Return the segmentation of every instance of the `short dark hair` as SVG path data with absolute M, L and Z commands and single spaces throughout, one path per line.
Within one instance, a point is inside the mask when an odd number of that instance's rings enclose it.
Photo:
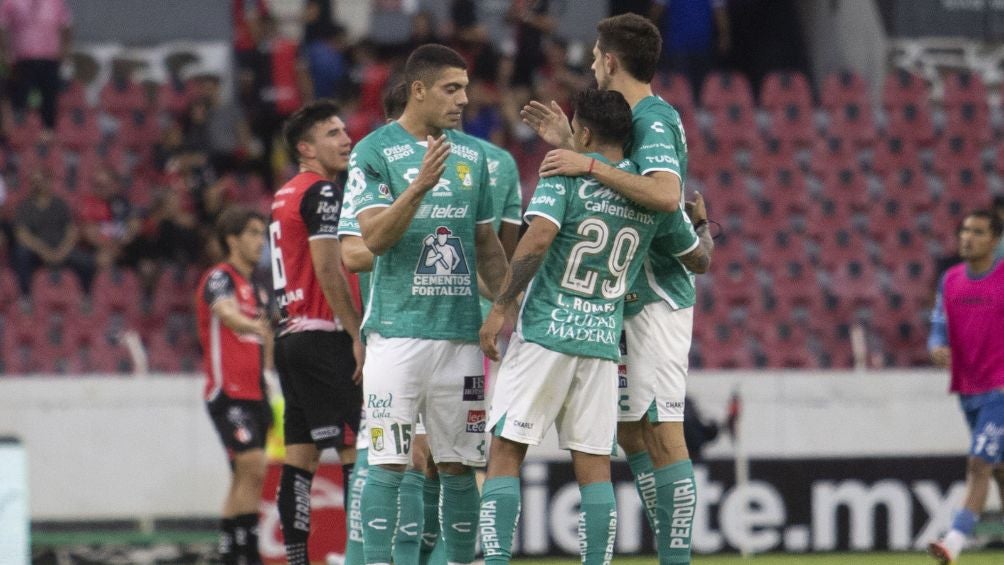
M 574 114 L 581 125 L 589 128 L 602 142 L 620 146 L 625 144 L 630 138 L 632 131 L 632 110 L 624 97 L 620 92 L 609 90 L 603 91 L 591 88 L 578 92 L 573 99 Z
M 423 84 L 430 85 L 434 83 L 440 71 L 445 68 L 452 68 L 467 69 L 467 63 L 459 53 L 448 47 L 438 44 L 424 44 L 415 49 L 407 59 L 404 70 L 404 78 L 409 90 L 411 84 L 418 80 L 423 82 Z
M 987 209 L 980 209 L 969 212 L 964 219 L 969 218 L 980 218 L 988 220 L 992 237 L 1000 237 L 1004 231 L 1004 220 L 1001 219 L 999 215 L 992 211 Z
M 993 198 L 992 207 L 996 210 L 1000 210 L 998 209 L 1004 208 L 1004 194 L 999 194 Z
M 601 53 L 611 53 L 615 55 L 628 73 L 640 82 L 649 83 L 653 80 L 662 50 L 662 39 L 658 29 L 649 19 L 633 13 L 626 13 L 601 20 L 597 25 L 598 37 L 598 47 Z
M 244 231 L 252 220 L 258 220 L 266 224 L 265 217 L 260 213 L 254 210 L 240 206 L 232 205 L 223 210 L 217 219 L 215 227 L 216 236 L 217 240 L 225 254 L 229 256 L 230 250 L 227 240 L 228 236 L 238 236 Z
M 340 113 L 340 107 L 336 102 L 330 99 L 319 99 L 300 108 L 287 119 L 283 127 L 283 135 L 290 158 L 294 163 L 299 162 L 300 155 L 296 145 L 307 138 L 312 127 L 316 124 L 327 120 Z
M 405 82 L 400 82 L 385 90 L 382 102 L 385 119 L 392 120 L 399 118 L 403 112 L 407 104 L 409 92 L 409 83 Z

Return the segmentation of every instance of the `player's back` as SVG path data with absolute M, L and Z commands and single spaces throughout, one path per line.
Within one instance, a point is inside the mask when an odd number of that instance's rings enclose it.
M 407 230 L 394 246 L 374 259 L 369 293 L 366 298 L 364 330 L 378 332 L 385 337 L 406 337 L 476 341 L 480 318 L 475 270 L 475 237 L 477 224 L 491 222 L 494 217 L 484 151 L 480 141 L 461 132 L 445 130 L 451 150 L 438 184 L 425 194 Z M 427 143 L 416 139 L 395 121 L 373 132 L 357 144 L 351 156 L 347 193 L 353 197 L 352 209 L 357 216 L 370 209 L 390 206 L 419 174 Z
M 314 172 L 304 172 L 295 176 L 276 192 L 272 205 L 269 238 L 274 291 L 280 312 L 279 334 L 309 330 L 334 331 L 342 328 L 333 315 L 314 272 L 309 240 L 316 238 L 336 238 L 341 196 L 340 191 L 334 183 Z
M 618 360 L 624 297 L 633 279 L 638 276 L 645 255 L 665 215 L 651 211 L 627 199 L 590 177 L 554 177 L 540 181 L 525 215 L 543 217 L 559 226 L 559 231 L 551 245 L 538 272 L 529 286 L 521 310 L 518 329 L 525 339 L 553 350 L 575 355 Z M 634 174 L 637 170 L 632 162 L 626 159 L 613 166 Z M 599 160 L 608 161 L 599 155 L 590 155 Z

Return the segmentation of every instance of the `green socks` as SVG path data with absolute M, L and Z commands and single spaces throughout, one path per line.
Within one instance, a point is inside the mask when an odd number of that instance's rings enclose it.
M 429 559 L 435 554 L 444 558 L 441 562 L 445 565 L 445 555 L 442 544 L 437 544 L 440 532 L 439 513 L 439 500 L 441 487 L 438 475 L 434 478 L 425 478 L 423 489 L 424 515 L 421 548 L 419 563 L 421 565 L 436 564 L 437 562 Z
M 349 479 L 349 488 L 345 495 L 346 520 L 347 528 L 345 559 L 344 565 L 364 565 L 363 546 L 363 533 L 361 509 L 361 495 L 368 471 L 367 460 L 367 450 L 362 449 L 357 451 L 357 460 Z
M 657 502 L 656 484 L 652 460 L 646 450 L 628 456 L 627 460 L 647 519 L 653 534 L 657 532 L 656 510 Z
M 361 498 L 362 517 L 363 523 L 365 564 L 390 564 L 392 559 L 392 542 L 397 526 L 399 489 L 405 473 L 392 471 L 379 466 L 370 466 Z
M 497 565 L 506 564 L 510 561 L 514 535 L 521 508 L 520 482 L 518 477 L 499 476 L 485 481 L 480 506 L 479 536 L 484 556 L 485 565 Z
M 399 503 L 398 526 L 393 548 L 393 563 L 405 565 L 419 563 L 424 517 L 423 489 L 425 478 L 423 473 L 412 469 L 405 472 L 399 491 Z
M 583 565 L 608 565 L 612 560 L 614 544 L 616 536 L 616 525 L 617 519 L 614 494 L 612 483 L 608 481 L 580 486 L 581 500 L 578 529 L 580 544 L 580 550 Z
M 442 487 L 441 505 L 442 521 L 442 535 L 446 548 L 448 562 L 464 564 L 473 562 L 475 558 L 478 520 L 479 494 L 474 471 L 469 469 L 462 474 L 456 475 L 441 473 L 440 480 Z
M 655 476 L 658 501 L 657 516 L 659 526 L 657 534 L 657 545 L 661 565 L 670 565 L 689 564 L 691 560 L 691 544 L 693 519 L 696 507 L 696 485 L 691 461 L 687 459 L 655 470 Z

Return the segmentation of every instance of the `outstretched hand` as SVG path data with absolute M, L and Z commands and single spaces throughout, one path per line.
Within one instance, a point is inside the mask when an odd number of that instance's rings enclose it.
M 568 118 L 558 104 L 552 100 L 549 107 L 538 101 L 531 101 L 523 107 L 520 113 L 523 122 L 530 126 L 544 141 L 553 146 L 561 148 L 571 148 L 571 127 Z

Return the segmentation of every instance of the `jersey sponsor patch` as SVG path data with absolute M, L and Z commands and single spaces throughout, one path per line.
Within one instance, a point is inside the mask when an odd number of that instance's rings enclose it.
M 374 427 L 370 429 L 371 435 L 371 448 L 375 451 L 382 451 L 384 448 L 384 432 L 382 428 L 378 427 Z
M 340 426 L 327 426 L 322 428 L 312 429 L 310 433 L 312 440 L 316 442 L 339 437 L 342 432 Z
M 469 410 L 467 416 L 466 431 L 470 433 L 484 433 L 486 426 L 486 410 Z
M 484 375 L 477 375 L 475 376 L 465 376 L 464 378 L 463 401 L 483 401 L 485 398 Z
M 413 280 L 412 295 L 427 296 L 472 296 L 470 270 L 460 237 L 453 237 L 453 232 L 445 226 L 439 226 L 435 231 L 424 238 Z

